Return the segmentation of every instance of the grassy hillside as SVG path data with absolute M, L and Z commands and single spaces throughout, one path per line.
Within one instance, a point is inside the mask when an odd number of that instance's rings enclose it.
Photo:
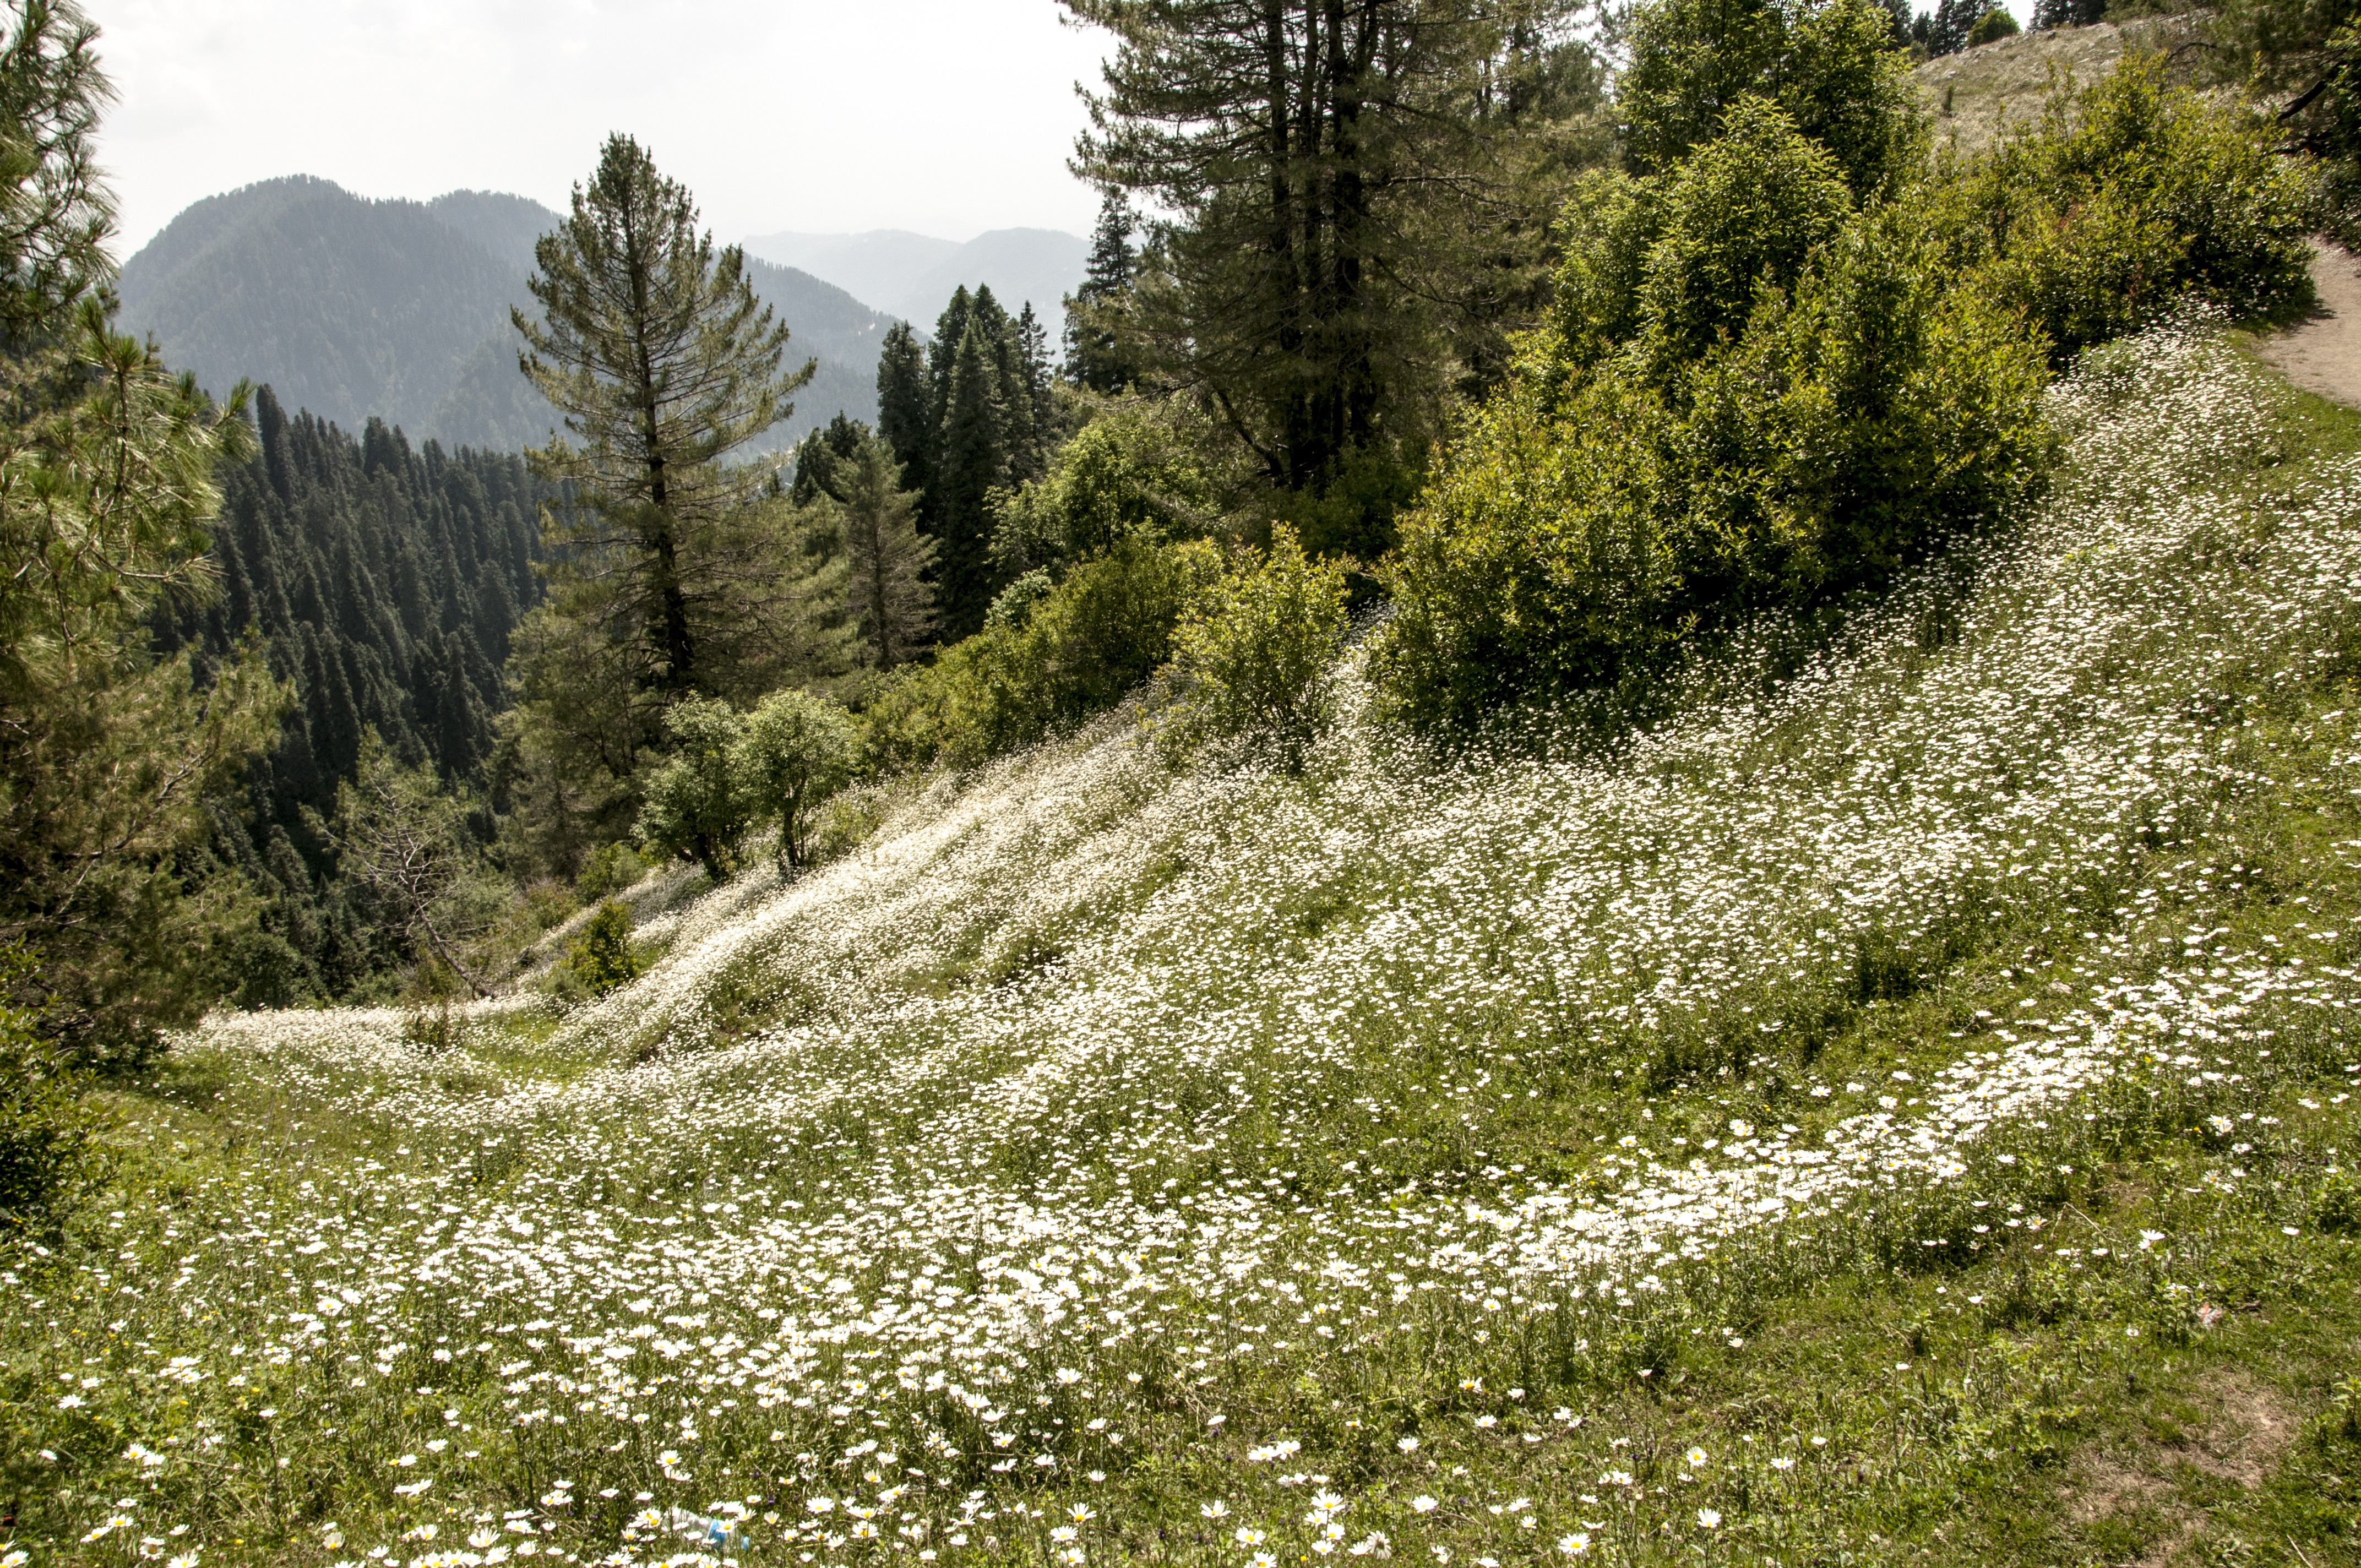
M 752 873 L 642 932 L 664 955 L 646 979 L 562 1020 L 516 1002 L 438 1016 L 345 1012 L 219 1017 L 121 1103 L 119 1199 L 15 1274 L 0 1356 L 16 1541 L 60 1563 L 202 1551 L 203 1563 L 1191 1561 L 1257 1568 L 1343 1553 L 1433 1563 L 2361 1563 L 2361 1185 L 2353 1174 L 2361 942 L 2361 419 L 2292 393 L 2213 329 L 2187 328 L 2105 350 L 2051 393 L 2066 462 L 2040 513 L 1834 625 L 1763 627 L 1690 674 L 1674 718 L 1618 746 L 1435 759 L 1350 716 L 1300 775 L 1163 769 L 1120 717 L 1078 740 L 914 797 L 873 799 L 861 846 L 789 887 Z
M 1920 96 L 1932 115 L 1936 144 L 1955 146 L 1962 156 L 1988 148 L 2006 129 L 2021 129 L 2038 122 L 2050 94 L 2063 82 L 2086 85 L 2109 73 L 2127 51 L 2172 50 L 2196 35 L 2190 16 L 2142 16 L 2125 22 L 2028 31 L 1983 46 L 1927 60 L 1916 72 Z

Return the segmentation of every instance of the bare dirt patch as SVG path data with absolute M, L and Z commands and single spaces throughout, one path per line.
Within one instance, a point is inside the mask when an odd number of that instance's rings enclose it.
M 2361 258 L 2342 247 L 2323 242 L 2316 247 L 2312 270 L 2320 301 L 2312 318 L 2285 332 L 2262 340 L 2258 351 L 2293 384 L 2346 406 L 2361 407 Z
M 2199 1469 L 2253 1489 L 2266 1480 L 2300 1429 L 2296 1416 L 2275 1392 L 2237 1373 L 2217 1373 L 2201 1386 L 2202 1402 L 2219 1414 L 2197 1437 L 2184 1456 Z
M 2125 1568 L 2169 1568 L 2202 1534 L 2206 1516 L 2185 1502 L 2172 1474 L 2182 1464 L 2251 1490 L 2266 1481 L 2300 1429 L 2295 1415 L 2275 1392 L 2238 1372 L 2224 1370 L 2212 1375 L 2193 1391 L 2191 1400 L 2207 1418 L 2180 1442 L 2088 1453 L 2078 1464 L 2074 1487 L 2066 1501 L 2071 1518 L 2082 1524 L 2152 1512 L 2165 1526 L 2147 1551 Z

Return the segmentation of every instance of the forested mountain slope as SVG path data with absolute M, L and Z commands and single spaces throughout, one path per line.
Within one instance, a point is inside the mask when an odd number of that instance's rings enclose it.
M 507 704 L 501 674 L 512 629 L 541 596 L 537 510 L 542 489 L 517 455 L 414 447 L 381 420 L 370 420 L 357 439 L 313 414 L 289 415 L 269 388 L 258 398 L 258 454 L 224 476 L 224 511 L 213 541 L 222 590 L 208 602 L 170 609 L 157 628 L 166 652 L 193 645 L 215 667 L 252 636 L 261 639 L 270 668 L 295 697 L 273 746 L 251 765 L 246 788 L 220 816 L 216 850 L 242 866 L 269 901 L 258 952 L 242 958 L 249 1005 L 344 993 L 374 977 L 390 959 L 390 938 L 331 877 L 335 858 L 319 823 L 335 815 L 337 784 L 354 779 L 370 730 L 405 764 L 430 767 L 446 780 L 473 781 L 492 746 L 492 719 Z
M 510 451 L 545 439 L 555 416 L 518 371 L 511 306 L 528 307 L 533 239 L 557 226 L 559 215 L 522 197 L 479 192 L 455 192 L 428 203 L 363 200 L 325 181 L 299 176 L 262 182 L 195 203 L 123 265 L 119 289 L 125 329 L 156 337 L 168 359 L 220 394 L 241 378 L 271 383 L 289 410 L 307 410 L 352 430 L 379 416 L 417 440 Z M 771 444 L 780 445 L 836 415 L 874 417 L 873 364 L 888 319 L 834 287 L 790 268 L 755 267 L 755 291 L 792 329 L 791 355 L 820 359 L 820 370 Z

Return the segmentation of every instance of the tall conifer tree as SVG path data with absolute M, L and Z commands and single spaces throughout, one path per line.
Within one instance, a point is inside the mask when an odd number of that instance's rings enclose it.
M 537 272 L 529 284 L 544 317 L 511 314 L 527 345 L 521 367 L 562 414 L 570 435 L 529 455 L 544 477 L 574 486 L 574 502 L 544 513 L 561 553 L 555 586 L 561 612 L 577 616 L 631 666 L 638 684 L 672 698 L 704 688 L 713 653 L 701 643 L 742 638 L 753 620 L 781 608 L 765 601 L 774 577 L 756 512 L 775 465 L 730 462 L 733 455 L 792 412 L 791 395 L 811 378 L 816 363 L 782 374 L 787 331 L 754 296 L 739 247 L 714 248 L 684 187 L 660 174 L 645 148 L 620 134 L 609 139 L 590 184 L 575 188 L 570 217 L 536 245 Z
M 931 455 L 935 427 L 928 387 L 927 356 L 908 323 L 896 323 L 884 336 L 877 378 L 879 434 L 889 444 L 903 469 L 903 483 L 911 489 L 924 490 L 931 480 Z
M 910 660 L 926 646 L 935 620 L 934 588 L 928 579 L 935 562 L 935 543 L 917 531 L 915 497 L 899 486 L 893 450 L 881 439 L 872 437 L 835 465 L 837 515 L 850 568 L 848 604 L 858 624 L 870 663 L 886 671 Z
M 1131 386 L 1139 374 L 1136 356 L 1121 341 L 1118 325 L 1120 306 L 1131 284 L 1137 258 L 1130 239 L 1137 221 L 1122 191 L 1111 188 L 1105 194 L 1094 231 L 1083 281 L 1067 299 L 1063 371 L 1075 385 L 1111 395 Z
M 1006 417 L 997 341 L 982 312 L 972 314 L 948 363 L 935 486 L 928 493 L 927 510 L 938 546 L 940 617 L 946 635 L 955 640 L 979 630 L 991 600 L 987 493 L 1009 481 L 1005 424 Z

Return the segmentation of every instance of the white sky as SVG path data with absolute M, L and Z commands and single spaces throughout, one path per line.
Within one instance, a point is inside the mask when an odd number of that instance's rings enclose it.
M 363 196 L 427 198 L 458 187 L 515 192 L 561 210 L 609 131 L 628 131 L 651 148 L 661 170 L 688 184 L 719 239 L 786 229 L 829 232 L 899 227 L 961 241 L 989 229 L 1024 225 L 1087 234 L 1098 203 L 1063 161 L 1086 117 L 1071 84 L 1096 82 L 1104 36 L 1063 27 L 1055 0 L 84 0 L 120 100 L 103 127 L 102 155 L 119 201 L 124 258 L 194 200 L 259 180 L 295 172 L 324 176 Z

